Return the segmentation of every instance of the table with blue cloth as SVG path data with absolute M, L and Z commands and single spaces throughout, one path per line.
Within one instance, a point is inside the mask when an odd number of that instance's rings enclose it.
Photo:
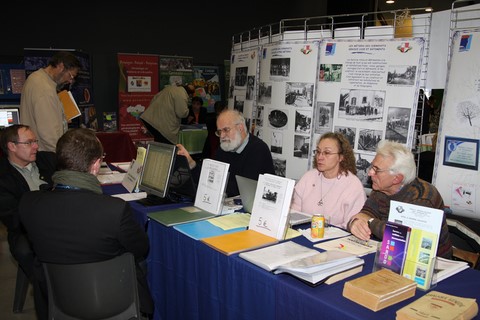
M 151 218 L 148 230 L 151 245 L 148 260 L 149 282 L 155 304 L 155 319 L 310 319 L 395 319 L 395 311 L 427 293 L 418 289 L 414 297 L 379 311 L 374 312 L 343 297 L 342 292 L 345 281 L 373 272 L 374 254 L 364 256 L 365 264 L 361 273 L 330 285 L 324 284 L 312 287 L 287 274 L 274 275 L 240 258 L 238 254 L 227 256 L 204 244 L 187 236 L 171 227 L 167 227 Z M 480 272 L 472 269 L 468 269 L 438 283 L 434 289 L 441 292 L 480 300 Z M 301 236 L 291 240 L 307 247 L 313 247 L 312 242 Z
M 146 227 L 148 220 L 148 213 L 153 212 L 178 208 L 188 205 L 191 205 L 191 203 L 173 203 L 160 205 L 150 206 L 145 206 L 140 203 L 136 201 L 129 201 L 130 206 L 134 214 L 135 220 L 141 225 Z M 127 189 L 121 184 L 112 184 L 110 185 L 102 185 L 102 190 L 104 194 L 111 195 L 119 194 L 128 193 Z

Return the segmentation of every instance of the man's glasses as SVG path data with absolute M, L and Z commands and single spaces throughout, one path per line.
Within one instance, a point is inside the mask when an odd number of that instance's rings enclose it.
M 326 150 L 328 151 L 322 151 L 317 149 L 313 151 L 313 154 L 317 156 L 323 156 L 328 157 L 335 154 L 341 154 L 338 152 L 333 152 Z
M 381 169 L 376 166 L 372 165 L 368 167 L 367 172 L 373 171 L 376 174 L 378 174 L 382 172 L 390 171 L 392 169 Z
M 75 78 L 69 70 L 67 70 L 68 74 L 69 74 L 70 78 L 71 81 L 75 81 Z
M 30 140 L 26 141 L 11 141 L 15 144 L 21 144 L 31 146 L 35 144 L 38 145 L 39 140 Z
M 231 127 L 224 127 L 224 128 L 216 130 L 215 133 L 216 136 L 219 137 L 221 136 L 222 132 L 226 135 L 234 128 Z M 237 125 L 240 123 L 237 123 L 233 125 Z

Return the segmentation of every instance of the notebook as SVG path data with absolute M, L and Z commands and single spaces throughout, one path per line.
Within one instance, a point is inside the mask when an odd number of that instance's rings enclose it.
M 257 185 L 257 181 L 252 179 L 247 178 L 242 176 L 236 175 L 235 177 L 236 179 L 244 211 L 251 213 L 252 211 Z M 306 213 L 294 210 L 290 210 L 290 214 L 289 223 L 292 226 L 309 222 L 311 221 L 312 216 Z

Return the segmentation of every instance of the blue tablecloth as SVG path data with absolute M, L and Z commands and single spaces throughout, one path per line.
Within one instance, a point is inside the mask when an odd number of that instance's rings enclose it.
M 186 204 L 184 203 L 174 203 L 162 205 L 154 206 L 145 206 L 141 204 L 136 201 L 128 201 L 133 211 L 135 220 L 143 226 L 147 226 L 148 218 L 148 213 L 153 212 L 172 209 L 182 207 L 187 205 L 191 205 L 191 203 Z M 122 184 L 113 184 L 111 185 L 102 185 L 102 189 L 104 194 L 111 195 L 117 194 L 128 193 L 128 192 Z
M 425 294 L 425 292 L 417 289 L 415 297 L 376 312 L 363 307 L 343 297 L 342 293 L 345 280 L 329 285 L 310 286 L 287 274 L 274 275 L 238 257 L 238 255 L 227 256 L 171 228 L 151 220 L 148 230 L 151 243 L 150 254 L 148 258 L 149 282 L 155 303 L 155 319 L 318 319 L 395 319 L 395 311 Z M 480 272 L 472 269 L 468 269 L 439 283 L 435 290 L 455 295 L 475 298 L 480 302 Z M 371 272 L 373 268 L 374 253 L 364 257 L 365 261 L 363 272 L 352 277 L 357 277 Z M 293 241 L 311 247 L 310 241 L 303 237 L 297 237 Z

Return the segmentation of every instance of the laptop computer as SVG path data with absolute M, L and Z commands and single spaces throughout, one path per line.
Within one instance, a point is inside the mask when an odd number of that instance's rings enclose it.
M 250 213 L 252 212 L 255 195 L 257 187 L 257 181 L 252 179 L 247 178 L 242 176 L 237 175 L 235 176 L 240 194 L 240 199 L 241 199 L 244 211 Z M 311 221 L 312 215 L 302 212 L 294 210 L 290 210 L 290 215 L 289 222 L 291 226 L 306 223 Z

